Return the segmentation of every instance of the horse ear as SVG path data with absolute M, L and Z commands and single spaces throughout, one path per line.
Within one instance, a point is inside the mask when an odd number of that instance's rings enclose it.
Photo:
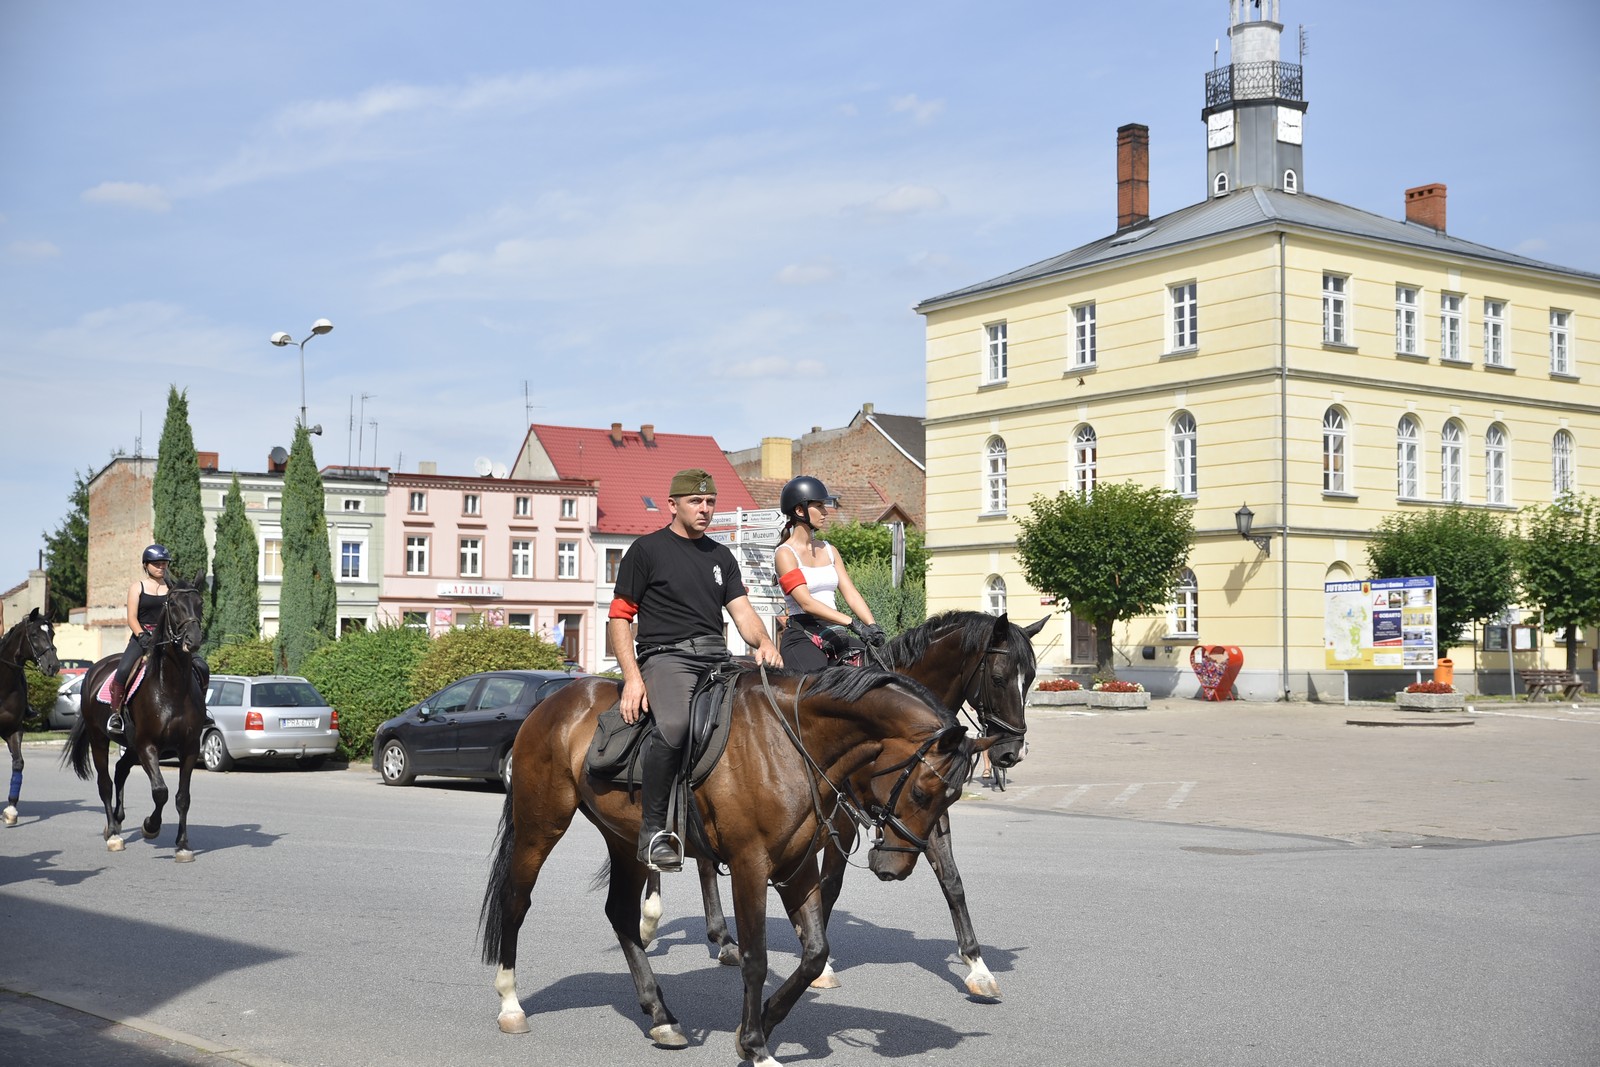
M 1051 616 L 1047 615 L 1028 627 L 1022 627 L 1023 632 L 1031 639 L 1039 634 Z

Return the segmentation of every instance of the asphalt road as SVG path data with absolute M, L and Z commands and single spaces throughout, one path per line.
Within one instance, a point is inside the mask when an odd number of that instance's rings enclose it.
M 1340 836 L 1208 824 L 1252 803 L 1224 785 L 1279 740 L 1210 711 L 1183 721 L 1193 756 L 1151 735 L 1174 731 L 1158 719 L 1038 717 L 1033 748 L 1004 795 L 981 791 L 954 810 L 956 848 L 985 955 L 1006 996 L 994 1004 L 964 994 L 943 899 L 926 869 L 893 886 L 855 874 L 846 882 L 831 937 L 843 989 L 807 995 L 773 1037 L 782 1063 L 890 1064 L 1045 1063 L 1096 1065 L 1592 1065 L 1600 1061 L 1594 990 L 1600 987 L 1600 836 L 1592 832 L 1473 843 L 1455 831 L 1413 836 L 1380 805 Z M 704 941 L 693 875 L 669 880 L 664 934 L 651 958 L 692 1045 L 673 1054 L 649 1046 L 620 954 L 589 883 L 604 858 L 597 833 L 579 821 L 547 864 L 522 941 L 520 991 L 534 1033 L 512 1038 L 496 1031 L 492 970 L 476 958 L 475 924 L 502 796 L 488 785 L 445 783 L 390 790 L 367 769 L 197 774 L 191 833 L 196 863 L 173 864 L 171 824 L 158 841 L 107 854 L 93 788 L 56 769 L 52 754 L 30 749 L 21 826 L 0 832 L 0 1062 L 42 1067 L 82 1063 L 339 1065 L 733 1063 L 739 972 L 716 965 Z M 1578 777 L 1596 729 L 1521 721 L 1497 745 L 1471 742 L 1484 761 L 1509 744 L 1533 767 L 1542 749 L 1547 778 Z M 1109 778 L 1068 762 L 1074 745 L 1120 748 L 1121 734 L 1149 752 Z M 1382 743 L 1335 731 L 1321 743 L 1359 747 L 1368 789 L 1381 788 Z M 786 920 L 769 919 L 774 948 L 794 946 Z M 1296 793 L 1292 763 L 1287 778 L 1253 808 Z M 1148 812 L 1133 803 L 1166 780 L 1175 783 Z M 1393 774 L 1419 770 L 1407 736 Z M 134 777 L 132 815 L 148 812 L 148 790 Z M 787 974 L 795 957 L 777 951 L 772 969 Z M 1333 729 L 1299 717 L 1287 730 Z M 1413 790 L 1430 791 L 1428 775 L 1412 773 Z

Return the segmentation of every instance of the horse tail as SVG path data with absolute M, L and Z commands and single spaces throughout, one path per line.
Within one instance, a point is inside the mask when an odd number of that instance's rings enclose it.
M 498 834 L 491 853 L 489 878 L 480 912 L 480 939 L 483 963 L 497 966 L 501 959 L 503 924 L 515 845 L 514 813 L 514 790 L 507 789 Z
M 91 777 L 89 724 L 87 714 L 81 714 L 72 729 L 62 756 L 61 765 L 70 767 L 80 779 L 87 780 Z

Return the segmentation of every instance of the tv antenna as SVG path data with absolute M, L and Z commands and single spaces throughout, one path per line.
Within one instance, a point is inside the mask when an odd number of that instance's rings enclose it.
M 377 395 L 364 392 L 360 394 L 361 408 L 357 426 L 364 428 L 365 423 L 364 416 L 365 402 L 370 399 L 375 399 Z M 358 440 L 357 455 L 364 455 L 364 433 L 358 428 Z M 370 423 L 374 428 L 375 449 L 374 454 L 374 466 L 376 466 L 376 419 Z

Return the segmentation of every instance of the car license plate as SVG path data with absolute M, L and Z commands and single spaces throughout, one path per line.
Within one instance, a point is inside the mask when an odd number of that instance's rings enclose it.
M 317 718 L 284 718 L 279 720 L 281 728 L 314 728 L 317 724 Z

